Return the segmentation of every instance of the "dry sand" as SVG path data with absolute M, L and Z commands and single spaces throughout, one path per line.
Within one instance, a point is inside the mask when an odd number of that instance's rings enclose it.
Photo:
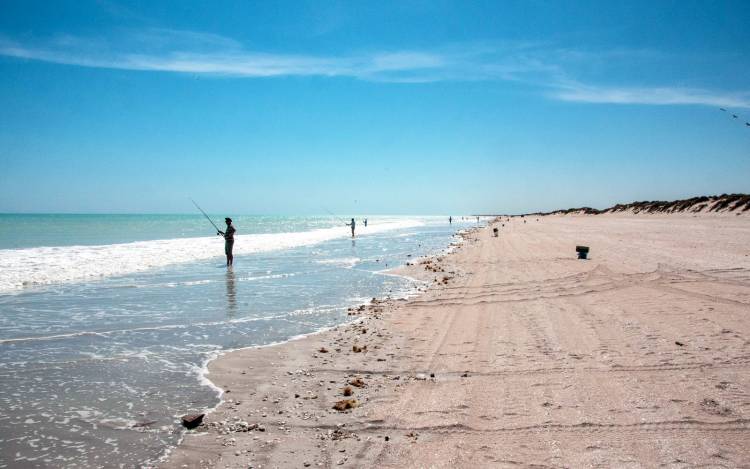
M 433 263 L 404 268 L 409 275 L 442 280 L 417 299 L 371 305 L 359 315 L 360 322 L 278 346 L 229 353 L 211 364 L 209 378 L 226 391 L 223 404 L 174 451 L 166 467 L 750 467 L 750 216 L 613 216 L 536 216 L 493 224 L 501 233 L 496 239 L 488 228 L 470 233 L 459 250 Z M 341 412 L 332 409 L 335 401 L 356 398 L 358 407 Z M 575 259 L 575 244 L 591 246 L 590 260 Z M 343 397 L 343 388 L 357 377 L 366 387 L 351 386 L 354 396 Z M 243 431 L 236 421 L 247 422 L 252 430 Z M 368 348 L 356 354 L 352 346 Z

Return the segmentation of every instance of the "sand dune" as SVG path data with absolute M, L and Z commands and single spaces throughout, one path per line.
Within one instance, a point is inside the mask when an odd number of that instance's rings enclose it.
M 404 272 L 433 284 L 423 295 L 408 302 L 392 301 L 371 305 L 360 314 L 360 322 L 280 346 L 234 352 L 212 363 L 210 379 L 230 391 L 220 409 L 206 418 L 209 424 L 190 434 L 165 467 L 530 467 L 748 467 L 750 426 L 750 221 L 747 217 L 611 216 L 525 217 L 495 223 L 500 236 L 492 237 L 490 228 L 472 232 L 457 251 L 440 259 L 407 267 Z M 265 431 L 234 431 L 236 419 L 262 425 Z M 340 399 L 356 399 L 356 409 L 339 412 L 331 408 Z M 575 244 L 591 246 L 590 260 L 575 259 Z M 359 378 L 366 387 L 349 386 L 353 395 L 344 397 L 342 389 Z M 367 350 L 354 353 L 353 345 Z
M 546 215 L 559 214 L 586 214 L 591 215 L 612 213 L 613 214 L 694 214 L 698 213 L 705 214 L 732 214 L 737 215 L 750 213 L 750 194 L 723 194 L 721 195 L 696 197 L 673 201 L 643 201 L 617 205 L 601 210 L 589 207 L 573 208 L 544 213 L 535 213 Z

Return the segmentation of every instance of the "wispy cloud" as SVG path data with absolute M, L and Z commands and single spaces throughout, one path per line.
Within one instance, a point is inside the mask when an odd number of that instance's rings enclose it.
M 702 105 L 735 108 L 750 108 L 750 93 L 727 93 L 695 88 L 673 87 L 652 87 L 648 88 L 628 87 L 605 87 L 585 85 L 563 85 L 551 93 L 552 97 L 559 100 L 592 103 L 630 104 L 653 105 Z
M 449 66 L 448 60 L 439 54 L 419 51 L 407 51 L 383 52 L 346 56 L 321 56 L 257 52 L 245 49 L 236 41 L 220 36 L 209 34 L 159 29 L 151 29 L 143 31 L 129 32 L 116 40 L 105 41 L 71 36 L 59 36 L 41 43 L 31 44 L 0 38 L 0 55 L 61 64 L 100 68 L 219 75 L 243 77 L 306 76 L 345 76 L 363 79 L 386 80 L 393 74 L 395 82 L 407 77 L 410 72 L 418 76 L 425 76 L 426 71 L 438 72 Z
M 552 99 L 591 103 L 668 105 L 704 105 L 726 107 L 750 108 L 750 95 L 746 92 L 730 92 L 681 87 L 607 87 L 582 83 L 571 77 L 570 70 L 582 62 L 604 64 L 609 60 L 637 56 L 659 57 L 658 52 L 650 51 L 616 49 L 602 52 L 554 48 L 549 44 L 534 42 L 506 42 L 461 44 L 426 50 L 378 51 L 336 56 L 272 53 L 249 50 L 237 41 L 218 35 L 198 32 L 151 28 L 137 31 L 120 31 L 106 39 L 63 35 L 41 41 L 19 41 L 0 37 L 0 55 L 25 59 L 85 67 L 254 78 L 289 76 L 349 77 L 367 81 L 412 83 L 446 81 L 501 80 L 537 87 Z

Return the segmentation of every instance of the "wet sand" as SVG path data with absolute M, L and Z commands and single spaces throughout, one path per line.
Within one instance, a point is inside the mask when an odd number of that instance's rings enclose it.
M 171 454 L 164 467 L 683 467 L 750 467 L 750 258 L 750 216 L 674 215 L 599 215 L 514 218 L 468 234 L 464 243 L 451 255 L 400 269 L 400 273 L 427 280 L 432 286 L 413 300 L 378 302 L 354 313 L 358 322 L 285 344 L 230 353 L 211 363 L 209 378 L 225 391 L 223 404 Z M 591 246 L 590 260 L 576 260 L 575 245 Z M 332 406 L 343 399 L 355 399 L 355 408 L 338 412 Z M 491 227 L 498 227 L 499 237 L 493 237 Z M 352 396 L 343 396 L 348 385 Z

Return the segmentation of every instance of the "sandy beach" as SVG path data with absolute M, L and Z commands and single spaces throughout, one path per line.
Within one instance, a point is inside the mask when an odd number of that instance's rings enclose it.
M 648 467 L 750 467 L 747 441 L 750 435 L 750 217 L 746 215 L 620 215 L 518 217 L 466 233 L 462 244 L 450 254 L 430 260 L 417 260 L 397 272 L 426 281 L 431 286 L 412 300 L 379 300 L 352 313 L 353 323 L 281 345 L 231 352 L 210 363 L 208 379 L 225 391 L 222 404 L 172 452 L 163 467 Z M 591 246 L 589 260 L 576 260 L 575 245 Z

